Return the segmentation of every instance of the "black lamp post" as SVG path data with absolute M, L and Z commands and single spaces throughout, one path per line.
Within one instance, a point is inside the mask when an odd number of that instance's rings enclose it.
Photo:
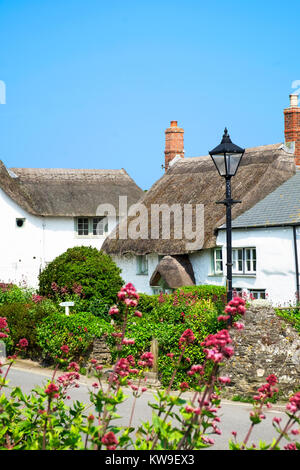
M 220 175 L 225 178 L 226 186 L 226 199 L 223 201 L 218 201 L 217 204 L 224 204 L 226 207 L 226 234 L 227 256 L 227 303 L 232 299 L 232 231 L 231 208 L 233 204 L 241 202 L 233 200 L 231 196 L 231 179 L 236 173 L 245 150 L 238 146 L 232 143 L 226 127 L 224 133 L 221 143 L 211 151 L 209 153 Z

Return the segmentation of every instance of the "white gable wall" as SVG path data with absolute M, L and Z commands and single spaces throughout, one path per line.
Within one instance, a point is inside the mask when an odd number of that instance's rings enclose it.
M 31 215 L 12 200 L 0 188 L 0 213 L 2 217 L 1 221 L 0 242 L 0 282 L 12 282 L 18 284 L 23 283 L 30 287 L 38 288 L 38 275 L 41 269 L 49 262 L 69 248 L 75 246 L 92 246 L 100 249 L 107 235 L 92 238 L 78 237 L 75 231 L 74 217 L 44 217 Z M 16 222 L 16 218 L 24 218 L 26 223 L 21 227 L 17 227 Z M 115 221 L 111 219 L 108 222 L 108 228 L 109 232 L 116 226 Z

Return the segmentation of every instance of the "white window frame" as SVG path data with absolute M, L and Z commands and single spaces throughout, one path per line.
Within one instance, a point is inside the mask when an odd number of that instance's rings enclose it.
M 218 247 L 214 249 L 214 259 L 213 257 L 214 265 L 214 273 L 217 274 L 223 274 L 223 256 L 222 247 Z M 218 269 L 217 267 L 217 263 L 221 263 L 221 269 Z M 217 255 L 218 251 L 221 255 L 222 256 L 217 257 Z
M 243 248 L 233 248 L 232 251 L 232 273 L 235 274 L 243 274 L 244 272 L 244 252 Z M 240 256 L 241 254 L 241 258 Z M 241 262 L 241 266 L 240 264 Z
M 266 299 L 266 289 L 249 289 L 249 293 L 255 298 L 253 299 Z
M 148 275 L 148 259 L 147 255 L 136 255 L 136 274 L 139 275 Z
M 256 258 L 256 248 L 252 248 L 249 247 L 245 248 L 244 249 L 244 270 L 245 274 L 255 274 L 256 272 L 257 267 L 256 266 L 257 259 Z M 247 253 L 248 251 L 250 255 L 248 259 Z M 250 269 L 248 269 L 248 264 L 249 262 Z M 255 257 L 254 255 L 255 252 Z
M 106 217 L 98 217 L 100 216 L 89 217 L 81 216 L 74 219 L 75 233 L 76 238 L 102 238 L 107 236 L 108 230 L 108 222 Z M 84 234 L 79 234 L 79 220 L 87 220 L 88 228 L 88 233 Z M 98 233 L 94 233 L 95 223 L 96 218 L 98 221 L 96 231 L 98 228 Z

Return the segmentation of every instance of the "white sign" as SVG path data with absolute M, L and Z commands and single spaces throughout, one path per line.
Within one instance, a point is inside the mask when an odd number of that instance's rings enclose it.
M 68 317 L 69 315 L 69 307 L 74 306 L 74 302 L 72 302 L 68 301 L 70 302 L 62 302 L 58 305 L 65 307 L 65 313 Z

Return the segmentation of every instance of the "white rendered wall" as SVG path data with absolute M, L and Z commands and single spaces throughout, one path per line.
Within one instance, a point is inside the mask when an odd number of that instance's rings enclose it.
M 149 283 L 152 275 L 159 261 L 157 254 L 151 254 L 147 255 L 148 263 L 148 275 L 137 274 L 137 267 L 136 256 L 131 254 L 125 254 L 127 255 L 119 256 L 113 255 L 112 257 L 118 266 L 122 271 L 121 276 L 126 283 L 130 282 L 134 285 L 138 292 L 149 294 L 153 294 L 153 291 Z
M 280 228 L 262 228 L 243 230 L 234 229 L 232 233 L 232 242 L 233 248 L 244 247 L 256 247 L 257 267 L 256 275 L 233 275 L 233 287 L 249 289 L 265 289 L 269 300 L 275 305 L 288 305 L 295 302 L 296 285 L 294 247 L 292 227 Z M 211 250 L 206 250 L 190 255 L 190 259 L 193 266 L 196 279 L 196 284 L 204 284 L 225 285 L 226 281 L 226 235 L 224 230 L 218 232 L 217 245 L 223 247 L 223 258 L 224 276 L 211 275 Z M 298 255 L 300 255 L 300 243 L 298 239 L 300 234 L 298 231 L 297 241 L 298 249 Z
M 12 282 L 16 284 L 25 284 L 29 287 L 38 288 L 38 275 L 41 269 L 43 269 L 46 263 L 51 261 L 69 248 L 75 246 L 92 246 L 100 249 L 107 235 L 99 236 L 91 238 L 77 236 L 73 217 L 39 217 L 31 215 L 20 207 L 13 201 L 0 189 L 0 209 L 1 219 L 0 244 L 0 282 Z M 117 222 L 111 218 L 108 222 L 108 234 L 115 226 Z M 16 222 L 16 218 L 24 218 L 25 220 L 23 227 L 17 227 Z

